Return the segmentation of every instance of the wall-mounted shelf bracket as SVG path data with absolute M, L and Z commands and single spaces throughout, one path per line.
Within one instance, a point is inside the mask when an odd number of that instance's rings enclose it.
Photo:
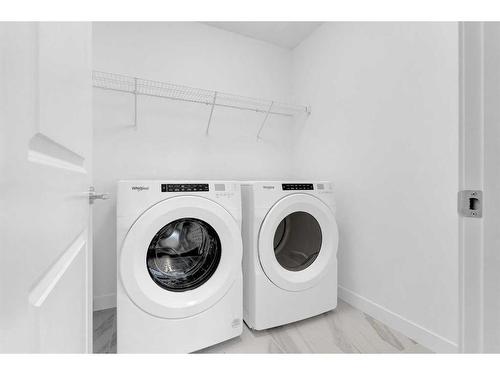
M 206 130 L 206 135 L 210 134 L 209 133 L 209 130 L 213 115 L 214 109 L 216 102 L 217 97 L 217 93 L 216 91 L 214 92 L 213 101 L 211 107 L 210 115 L 209 118 Z
M 271 104 L 270 104 L 268 109 L 263 120 L 261 125 L 257 134 L 257 139 L 260 139 L 260 135 L 263 128 L 271 112 L 272 108 L 274 104 L 274 101 L 271 101 Z
M 137 103 L 138 97 L 137 82 L 137 78 L 134 77 L 134 92 L 133 90 L 134 98 L 134 126 L 135 130 L 137 130 L 138 124 L 137 117 Z

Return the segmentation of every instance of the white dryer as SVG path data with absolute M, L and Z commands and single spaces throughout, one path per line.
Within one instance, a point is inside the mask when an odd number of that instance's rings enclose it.
M 185 353 L 198 350 L 240 335 L 242 331 L 242 289 L 241 194 L 239 184 L 226 182 L 120 181 L 118 185 L 117 228 L 117 349 L 119 353 Z
M 335 205 L 331 182 L 253 182 L 242 184 L 243 220 L 243 243 L 244 249 L 243 262 L 244 284 L 244 320 L 250 328 L 260 330 L 282 325 L 317 315 L 333 309 L 337 306 L 337 261 L 338 231 L 335 216 Z

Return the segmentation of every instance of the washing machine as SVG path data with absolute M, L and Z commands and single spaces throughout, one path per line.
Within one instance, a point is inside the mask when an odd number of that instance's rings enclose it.
M 220 181 L 120 181 L 118 185 L 117 224 L 117 352 L 122 353 L 186 353 L 198 350 L 240 335 L 242 331 L 242 283 L 241 192 L 239 184 Z
M 335 203 L 331 182 L 246 182 L 242 184 L 243 220 L 242 230 L 244 251 L 243 260 L 244 286 L 244 320 L 251 329 L 261 330 L 278 326 L 308 318 L 332 310 L 337 306 L 337 261 L 338 231 L 335 215 Z

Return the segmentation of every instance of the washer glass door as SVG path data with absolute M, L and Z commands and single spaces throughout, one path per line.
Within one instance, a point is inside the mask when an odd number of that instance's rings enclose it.
M 182 218 L 169 223 L 159 230 L 152 240 L 148 248 L 146 260 L 148 271 L 151 277 L 161 288 L 171 291 L 180 292 L 197 288 L 206 282 L 216 270 L 221 256 L 221 242 L 214 228 L 203 220 L 192 218 Z
M 211 307 L 221 299 L 241 275 L 242 242 L 240 226 L 229 212 L 219 204 L 207 198 L 195 196 L 176 196 L 162 201 L 152 206 L 139 216 L 128 232 L 122 244 L 118 259 L 119 280 L 130 300 L 147 313 L 162 318 L 183 318 L 195 315 Z
M 271 282 L 283 289 L 291 291 L 298 291 L 310 288 L 317 284 L 322 278 L 336 266 L 336 257 L 338 241 L 338 233 L 335 218 L 331 209 L 319 199 L 310 195 L 301 193 L 294 193 L 281 199 L 271 207 L 261 224 L 259 233 L 258 248 L 259 260 L 264 272 Z
M 321 228 L 317 220 L 311 214 L 301 211 L 296 211 L 286 216 L 280 223 L 276 229 L 273 242 L 275 255 L 278 262 L 281 266 L 290 271 L 299 271 L 303 270 L 312 264 L 317 257 L 321 249 L 322 239 L 322 233 Z

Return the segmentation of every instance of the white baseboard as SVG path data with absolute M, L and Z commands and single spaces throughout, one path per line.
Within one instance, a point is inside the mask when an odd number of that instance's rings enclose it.
M 425 347 L 437 353 L 454 353 L 458 352 L 458 345 L 455 343 L 415 323 L 352 291 L 341 286 L 338 286 L 338 294 L 339 298 L 390 327 L 413 339 Z
M 93 310 L 96 311 L 112 308 L 116 307 L 116 294 L 108 294 L 106 295 L 98 296 L 94 296 L 93 301 Z

